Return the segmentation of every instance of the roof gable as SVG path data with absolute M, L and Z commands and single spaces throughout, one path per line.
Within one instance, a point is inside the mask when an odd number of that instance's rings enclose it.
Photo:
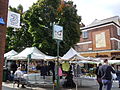
M 115 16 L 113 17 L 107 18 L 102 20 L 98 20 L 96 19 L 90 24 L 80 29 L 83 29 L 88 28 L 95 27 L 109 23 L 115 22 L 114 23 L 120 26 L 120 23 L 119 16 Z

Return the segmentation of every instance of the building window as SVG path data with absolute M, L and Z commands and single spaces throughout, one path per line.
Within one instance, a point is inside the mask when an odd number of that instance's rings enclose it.
M 118 42 L 118 49 L 120 49 L 120 42 Z
M 87 31 L 83 31 L 82 34 L 82 38 L 88 38 L 88 32 Z
M 120 28 L 118 26 L 117 31 L 117 33 L 120 37 Z

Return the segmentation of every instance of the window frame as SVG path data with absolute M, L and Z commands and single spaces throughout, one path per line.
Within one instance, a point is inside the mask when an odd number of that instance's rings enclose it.
M 120 36 L 120 28 L 118 26 L 117 29 L 117 35 Z
M 120 49 L 120 42 L 118 42 L 118 49 Z
M 83 31 L 82 34 L 82 38 L 87 39 L 88 37 L 88 31 Z

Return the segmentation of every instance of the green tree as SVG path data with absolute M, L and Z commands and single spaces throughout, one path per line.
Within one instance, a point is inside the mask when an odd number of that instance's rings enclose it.
M 63 26 L 64 30 L 64 35 L 63 40 L 60 44 L 60 55 L 63 55 L 68 49 L 79 41 L 80 35 L 80 27 L 81 17 L 77 15 L 77 13 L 76 6 L 72 4 L 74 3 L 72 1 L 64 2 L 66 1 L 56 0 L 38 0 L 37 3 L 34 3 L 31 8 L 27 11 L 25 13 L 23 18 L 27 25 L 29 25 L 28 30 L 29 34 L 30 32 L 33 38 L 33 41 L 32 46 L 36 46 L 37 47 L 43 52 L 50 55 L 56 55 L 57 46 L 55 40 L 52 39 L 52 24 L 54 23 Z

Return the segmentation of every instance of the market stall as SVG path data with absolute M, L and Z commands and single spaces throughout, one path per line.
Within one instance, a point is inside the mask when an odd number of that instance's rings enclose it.
M 5 62 L 4 64 L 5 68 L 7 64 L 7 60 L 10 60 L 11 57 L 18 54 L 19 53 L 14 50 L 12 50 L 4 54 Z
M 64 57 L 61 57 L 61 60 L 66 60 L 75 59 L 76 56 L 76 59 L 84 59 L 86 58 L 82 56 L 77 53 L 77 51 L 76 51 L 72 48 L 70 48 L 70 49 L 67 53 L 62 56 Z
M 28 72 L 30 68 L 30 62 L 33 61 L 33 62 L 36 61 L 42 61 L 48 59 L 53 59 L 56 57 L 50 56 L 49 56 L 43 53 L 35 47 L 29 47 L 23 50 L 23 51 L 16 55 L 9 58 L 11 60 L 16 60 L 27 61 L 27 66 L 28 64 L 27 69 Z M 31 65 L 33 65 L 32 63 Z
M 73 70 L 72 69 L 73 73 L 73 79 L 76 84 L 76 90 L 77 88 L 77 87 L 81 85 L 83 80 L 86 79 L 94 79 L 95 77 L 94 73 L 93 73 L 95 69 L 97 64 L 100 63 L 101 63 L 101 59 L 100 58 L 86 57 L 81 56 L 79 53 L 72 48 L 70 48 L 70 50 L 64 55 L 63 56 L 62 58 L 61 56 L 61 60 L 64 62 L 68 61 L 72 66 Z M 92 67 L 89 69 L 87 68 L 91 65 Z M 82 66 L 86 65 L 85 66 L 85 67 Z M 89 66 L 88 65 L 89 63 Z
M 12 50 L 4 54 L 4 58 L 9 59 L 10 57 L 18 54 L 15 50 Z

